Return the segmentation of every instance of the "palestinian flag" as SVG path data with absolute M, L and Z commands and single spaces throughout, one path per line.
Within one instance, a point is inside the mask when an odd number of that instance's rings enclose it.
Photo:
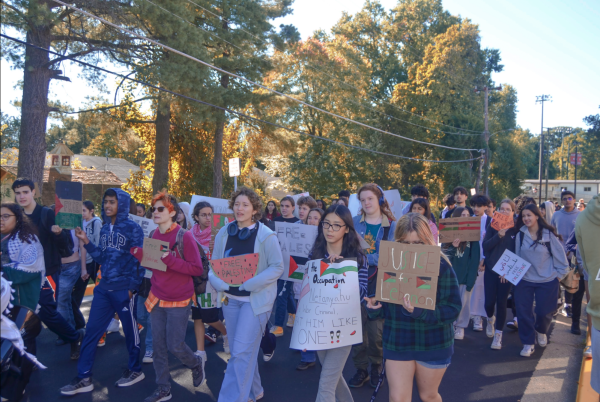
M 168 246 L 164 245 L 160 245 L 160 252 L 168 252 L 169 250 Z
M 348 262 L 343 261 L 340 263 L 335 263 L 329 264 L 321 261 L 320 265 L 321 277 L 325 275 L 332 274 L 342 274 L 346 272 L 359 272 L 355 261 L 353 265 L 341 265 Z
M 417 289 L 431 289 L 431 282 L 432 278 L 430 277 L 417 277 L 416 286 Z
M 60 181 L 55 181 L 55 219 L 56 225 L 60 226 L 63 229 L 72 229 L 82 226 L 82 182 Z
M 288 277 L 291 279 L 295 279 L 302 280 L 304 274 L 301 272 L 296 272 L 299 266 L 301 266 L 305 265 L 308 260 L 309 259 L 304 257 L 290 256 Z
M 395 283 L 396 281 L 396 273 L 388 272 L 384 272 L 383 275 L 383 281 L 389 283 Z
M 445 220 L 440 220 L 439 229 L 440 232 L 460 231 L 467 230 L 480 231 L 481 222 L 480 220 L 460 221 L 448 222 Z

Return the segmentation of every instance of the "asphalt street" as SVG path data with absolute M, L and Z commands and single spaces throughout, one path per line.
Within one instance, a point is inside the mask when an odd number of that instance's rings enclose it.
M 496 402 L 513 402 L 521 400 L 545 349 L 537 347 L 533 357 L 525 358 L 518 356 L 522 347 L 517 333 L 508 329 L 504 331 L 503 348 L 499 351 L 490 349 L 491 339 L 483 332 L 475 332 L 470 328 L 465 331 L 465 340 L 455 342 L 455 354 L 441 384 L 440 392 L 445 402 L 481 401 Z M 34 372 L 24 400 L 32 402 L 75 401 L 80 402 L 115 401 L 140 402 L 155 389 L 155 375 L 151 364 L 143 364 L 146 379 L 129 388 L 118 388 L 113 385 L 126 367 L 127 355 L 123 333 L 112 333 L 107 336 L 106 346 L 98 348 L 93 372 L 94 392 L 68 397 L 60 396 L 59 388 L 70 382 L 77 373 L 77 362 L 69 359 L 69 346 L 55 347 L 56 336 L 45 328 L 38 338 L 38 359 L 49 368 Z M 320 370 L 319 365 L 304 371 L 294 369 L 300 360 L 300 353 L 289 348 L 291 329 L 286 328 L 285 336 L 278 338 L 278 346 L 272 360 L 266 363 L 259 354 L 259 367 L 265 394 L 263 401 L 305 402 L 315 400 Z M 207 348 L 208 360 L 206 366 L 207 382 L 196 390 L 192 385 L 191 371 L 170 355 L 173 401 L 212 401 L 217 399 L 226 366 L 227 355 L 223 352 L 221 340 L 217 344 Z M 354 401 L 369 402 L 373 389 L 366 384 L 363 388 L 353 389 Z M 193 324 L 190 319 L 186 341 L 195 350 Z M 347 379 L 354 374 L 353 362 L 349 357 L 344 370 L 344 375 Z M 388 401 L 388 389 L 385 383 L 378 396 L 376 401 Z M 560 324 L 563 329 L 570 320 L 558 315 L 558 323 L 553 324 L 552 331 Z M 90 303 L 87 299 L 82 309 L 87 318 Z M 421 401 L 415 386 L 412 401 Z M 552 344 L 552 333 L 548 340 Z

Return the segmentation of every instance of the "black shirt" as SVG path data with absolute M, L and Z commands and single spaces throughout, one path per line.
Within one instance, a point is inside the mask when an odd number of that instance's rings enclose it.
M 273 219 L 274 222 L 278 222 L 295 223 L 301 220 L 295 217 L 289 218 L 284 218 L 283 216 L 279 216 Z
M 46 277 L 52 275 L 60 269 L 61 263 L 61 259 L 57 246 L 58 237 L 51 232 L 51 228 L 55 223 L 55 214 L 51 209 L 37 204 L 32 214 L 26 214 L 31 221 L 36 227 L 38 232 L 37 236 L 44 250 L 44 257 L 46 273 Z M 42 224 L 42 215 L 46 217 L 46 222 Z M 42 214 L 43 209 L 47 209 L 47 211 Z
M 224 258 L 231 257 L 254 253 L 254 247 L 258 231 L 258 225 L 261 223 L 256 223 L 256 225 L 252 231 L 250 237 L 244 240 L 240 240 L 238 236 L 228 236 L 226 244 Z M 226 293 L 236 296 L 250 296 L 250 291 L 242 291 L 237 287 L 230 286 L 229 290 Z

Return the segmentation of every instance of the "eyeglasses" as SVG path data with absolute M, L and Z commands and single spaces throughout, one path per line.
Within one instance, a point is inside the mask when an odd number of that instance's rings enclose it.
M 330 224 L 329 222 L 325 221 L 324 221 L 321 223 L 323 227 L 323 230 L 327 230 L 330 228 L 334 229 L 332 230 L 336 232 L 337 232 L 342 228 L 346 226 L 347 225 Z
M 561 199 L 564 201 L 571 201 L 575 199 L 572 197 L 565 197 Z
M 152 207 L 151 210 L 153 213 L 157 211 L 160 213 L 162 213 L 165 209 L 167 207 L 161 206 L 159 207 Z
M 200 214 L 199 216 L 202 218 L 209 218 L 213 215 L 210 213 L 206 213 L 208 214 Z
M 0 217 L 2 221 L 6 221 L 10 219 L 10 217 L 16 216 L 13 214 L 4 214 L 0 216 Z
M 413 242 L 401 241 L 398 243 L 409 245 L 424 245 L 424 242 L 420 241 Z

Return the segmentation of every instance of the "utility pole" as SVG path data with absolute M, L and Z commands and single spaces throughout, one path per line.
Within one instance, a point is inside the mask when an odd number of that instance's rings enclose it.
M 485 166 L 484 183 L 485 191 L 485 195 L 489 196 L 489 183 L 490 161 L 490 157 L 489 140 L 490 136 L 488 128 L 488 99 L 490 90 L 502 90 L 502 87 L 500 86 L 493 88 L 488 88 L 488 86 L 483 87 L 484 93 L 484 128 L 483 137 L 486 145 L 484 159 Z M 476 87 L 474 92 L 478 93 L 480 92 Z
M 575 201 L 578 199 L 576 198 L 577 192 L 577 176 L 578 156 L 578 147 L 579 143 L 576 139 L 574 142 L 575 148 L 575 163 L 574 182 L 574 192 L 573 190 Z
M 549 177 L 548 172 L 548 168 L 550 161 L 549 159 L 550 155 L 550 145 L 547 145 L 545 154 L 547 154 L 547 157 L 545 161 L 545 197 L 547 201 L 548 199 L 548 183 Z M 550 128 L 547 128 L 547 136 L 546 141 L 548 142 L 550 139 Z
M 552 97 L 549 95 L 542 95 L 540 96 L 536 96 L 536 103 L 541 103 L 542 107 L 541 122 L 540 145 L 539 164 L 539 196 L 538 205 L 541 205 L 542 199 L 542 195 L 541 188 L 542 190 L 543 168 L 544 161 L 543 154 L 544 143 L 543 124 L 543 120 L 544 102 L 551 101 Z

